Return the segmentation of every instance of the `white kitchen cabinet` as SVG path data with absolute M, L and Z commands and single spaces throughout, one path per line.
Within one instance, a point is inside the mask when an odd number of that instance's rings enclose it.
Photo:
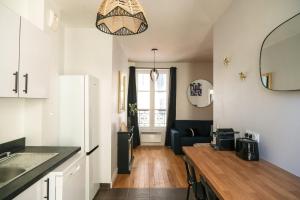
M 47 175 L 28 188 L 12 200 L 85 200 L 86 190 L 86 177 L 85 173 L 86 169 L 86 157 L 84 153 L 77 153 L 65 162 L 55 169 L 47 174 Z
M 48 85 L 49 79 L 48 75 L 49 69 L 49 63 L 51 62 L 50 45 L 50 39 L 47 33 L 44 32 L 32 24 L 1 4 L 0 5 L 0 27 L 2 27 L 0 33 L 0 97 L 11 97 L 34 98 L 48 98 Z
M 54 170 L 50 173 L 50 196 L 49 200 L 85 200 L 86 188 L 86 157 L 84 153 L 78 153 L 59 167 Z
M 34 184 L 28 188 L 12 200 L 45 200 L 49 199 L 49 187 L 50 183 L 49 182 L 50 178 L 47 176 L 45 176 L 45 177 L 38 181 Z
M 48 94 L 48 85 L 49 77 L 48 79 L 49 71 L 49 52 L 50 40 L 48 35 L 35 26 L 28 21 L 22 18 L 21 20 L 20 43 L 20 50 L 19 85 L 19 97 L 30 98 L 47 98 Z
M 1 29 L 0 34 L 0 97 L 18 97 L 18 77 L 19 55 L 19 38 L 20 20 L 20 16 L 19 16 L 4 6 L 0 4 L 0 25 Z

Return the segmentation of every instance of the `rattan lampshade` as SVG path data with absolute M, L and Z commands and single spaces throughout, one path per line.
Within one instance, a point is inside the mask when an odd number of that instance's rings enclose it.
M 117 35 L 131 35 L 141 33 L 145 31 L 148 27 L 148 24 L 145 15 L 144 11 L 138 0 L 103 0 L 102 4 L 101 4 L 99 9 L 97 15 L 96 27 L 101 31 L 108 34 Z

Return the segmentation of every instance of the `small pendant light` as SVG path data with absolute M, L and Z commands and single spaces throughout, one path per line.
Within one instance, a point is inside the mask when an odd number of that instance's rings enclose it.
M 152 81 L 156 81 L 158 79 L 159 75 L 159 73 L 157 69 L 156 68 L 156 51 L 158 51 L 158 50 L 157 48 L 153 48 L 152 50 L 154 55 L 154 66 L 152 70 L 150 72 L 150 77 Z

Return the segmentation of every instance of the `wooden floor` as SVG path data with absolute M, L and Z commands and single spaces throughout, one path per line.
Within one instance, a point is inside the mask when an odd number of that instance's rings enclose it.
M 186 174 L 184 164 L 181 156 L 176 156 L 169 148 L 165 147 L 158 147 L 140 146 L 134 150 L 134 158 L 132 170 L 130 175 L 118 175 L 113 185 L 113 188 L 183 188 L 187 187 L 186 180 Z

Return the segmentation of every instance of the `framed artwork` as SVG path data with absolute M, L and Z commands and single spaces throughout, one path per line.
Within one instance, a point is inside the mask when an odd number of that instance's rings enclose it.
M 119 71 L 118 74 L 118 112 L 121 113 L 125 111 L 126 105 L 125 106 L 126 100 L 125 102 L 126 94 L 126 75 L 121 73 L 121 71 Z
M 190 85 L 190 96 L 202 96 L 202 83 L 198 82 L 192 82 Z

